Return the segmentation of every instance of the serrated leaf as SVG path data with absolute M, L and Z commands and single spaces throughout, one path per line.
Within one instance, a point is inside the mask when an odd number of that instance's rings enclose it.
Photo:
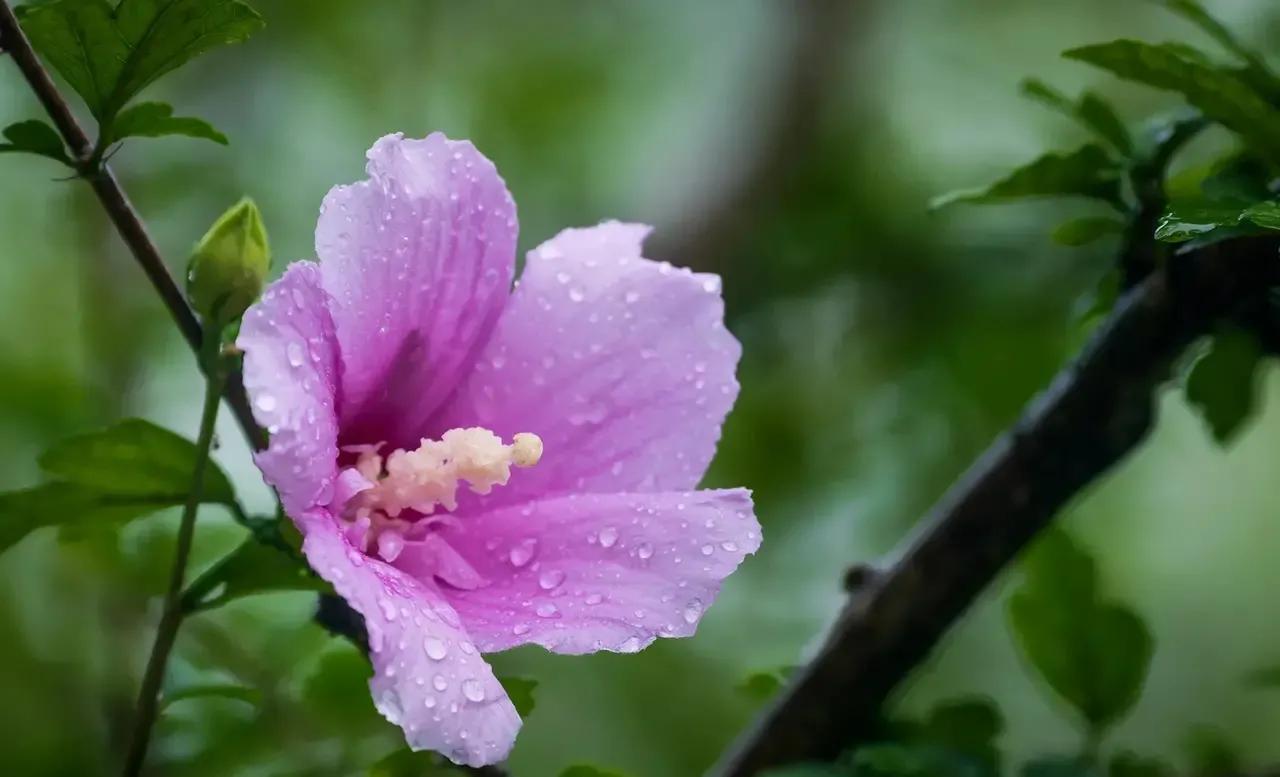
M 1137 614 L 1122 605 L 1101 600 L 1097 588 L 1093 558 L 1061 530 L 1050 530 L 1031 548 L 1023 562 L 1025 582 L 1009 599 L 1007 612 L 1010 625 L 1021 652 L 1044 681 L 1061 698 L 1070 704 L 1093 730 L 1102 731 L 1125 716 L 1137 700 L 1147 673 L 1153 647 L 1152 635 Z
M 1174 770 L 1172 766 L 1158 759 L 1141 756 L 1129 751 L 1122 751 L 1113 756 L 1108 765 L 1107 777 L 1172 777 Z
M 1063 56 L 1107 70 L 1120 77 L 1156 88 L 1178 92 L 1192 105 L 1199 109 L 1209 118 L 1235 131 L 1260 153 L 1273 161 L 1280 161 L 1280 111 L 1273 107 L 1247 83 L 1231 73 L 1192 58 L 1182 48 L 1168 44 L 1153 45 L 1131 40 L 1117 41 L 1069 50 Z
M 189 686 L 165 692 L 160 701 L 161 709 L 166 709 L 176 703 L 187 700 L 201 698 L 220 698 L 236 700 L 255 706 L 261 702 L 261 693 L 258 689 L 247 686 L 223 683 L 214 683 Z
M 240 42 L 262 27 L 261 17 L 240 0 L 123 0 L 115 8 L 105 0 L 55 0 L 22 7 L 21 24 L 35 47 L 82 97 L 98 122 L 109 125 L 112 117 L 133 97 L 152 82 L 204 52 L 222 45 Z
M 223 145 L 228 145 L 227 137 L 202 119 L 191 117 L 174 117 L 172 106 L 162 102 L 144 102 L 133 105 L 119 113 L 111 125 L 111 137 L 108 143 L 113 143 L 128 137 L 156 137 L 176 135 L 207 139 Z
M 55 478 L 108 494 L 183 501 L 191 487 L 197 453 L 194 443 L 175 433 L 142 419 L 128 419 L 105 429 L 64 439 L 45 451 L 38 459 L 41 469 Z M 225 473 L 212 460 L 205 469 L 201 501 L 230 504 L 235 502 L 234 490 Z
M 1063 222 L 1050 234 L 1054 242 L 1065 246 L 1076 247 L 1088 244 L 1109 235 L 1122 234 L 1126 227 L 1125 223 L 1117 219 L 1102 217 L 1084 217 Z
M 1025 198 L 1057 196 L 1078 196 L 1099 199 L 1123 211 L 1124 207 L 1120 194 L 1120 169 L 1100 146 L 1089 144 L 1066 154 L 1048 153 L 1021 167 L 989 186 L 954 192 L 935 198 L 929 206 L 936 209 L 955 203 L 984 204 L 1006 202 Z
M 63 141 L 56 131 L 45 122 L 35 119 L 18 122 L 7 126 L 3 131 L 3 136 L 9 142 L 0 144 L 0 152 L 25 152 L 47 157 L 70 165 L 71 163 L 66 153 Z
M 1245 421 L 1254 414 L 1257 400 L 1258 374 L 1263 351 L 1255 336 L 1247 330 L 1235 326 L 1219 330 L 1212 338 L 1209 351 L 1194 364 L 1186 380 L 1185 393 L 1187 400 L 1200 414 L 1207 424 L 1215 440 L 1221 445 L 1227 445 L 1243 427 Z
M 183 608 L 189 612 L 213 609 L 239 598 L 268 592 L 308 590 L 321 591 L 328 589 L 328 584 L 315 575 L 304 561 L 276 547 L 262 543 L 254 539 L 248 539 L 230 554 L 214 564 L 183 597 Z
M 530 678 L 514 677 L 501 677 L 497 678 L 515 707 L 518 714 L 523 718 L 528 716 L 536 707 L 535 692 L 539 682 Z
M 1095 134 L 1123 155 L 1129 155 L 1133 149 L 1132 137 L 1110 104 L 1094 92 L 1086 92 L 1077 100 L 1073 100 L 1039 79 L 1029 78 L 1022 81 L 1021 90 L 1024 95 L 1036 100 L 1061 113 Z

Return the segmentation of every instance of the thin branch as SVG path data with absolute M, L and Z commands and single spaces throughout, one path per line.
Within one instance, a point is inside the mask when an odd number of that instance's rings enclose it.
M 718 777 L 747 777 L 772 766 L 812 759 L 830 759 L 873 733 L 878 713 L 889 694 L 917 667 L 975 598 L 1056 513 L 1141 443 L 1154 424 L 1156 395 L 1185 349 L 1217 324 L 1251 308 L 1280 282 L 1279 242 L 1271 239 L 1247 238 L 1221 243 L 1172 257 L 1166 270 L 1153 274 L 1129 291 L 1075 362 L 1063 370 L 1010 431 L 997 440 L 935 506 L 889 566 L 862 578 L 815 659 L 797 672 L 783 692 L 711 772 Z
M 128 248 L 155 288 L 193 352 L 198 353 L 203 338 L 201 325 L 186 302 L 181 290 L 169 272 L 159 251 L 121 185 L 108 165 L 90 166 L 93 145 L 37 56 L 7 1 L 0 0 L 0 39 L 53 122 L 80 166 L 79 172 L 86 179 Z M 254 421 L 239 371 L 235 370 L 228 375 L 223 395 L 253 448 L 262 449 L 266 444 L 266 436 Z

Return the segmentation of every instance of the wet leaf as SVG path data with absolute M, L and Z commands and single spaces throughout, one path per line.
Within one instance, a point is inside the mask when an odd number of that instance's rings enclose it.
M 1025 198 L 1055 196 L 1077 196 L 1099 199 L 1123 210 L 1123 204 L 1120 194 L 1120 169 L 1098 145 L 1088 144 L 1068 154 L 1047 153 L 988 186 L 954 192 L 935 198 L 930 205 L 934 209 L 957 203 L 984 204 L 1006 202 Z

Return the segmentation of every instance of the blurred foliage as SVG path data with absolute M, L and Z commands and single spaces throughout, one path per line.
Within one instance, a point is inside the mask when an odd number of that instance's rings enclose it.
M 1173 164 L 1171 193 L 1197 206 L 1231 203 L 1209 232 L 1259 224 L 1246 211 L 1271 195 L 1275 108 L 1242 95 L 1267 88 L 1266 56 L 1280 40 L 1280 10 L 1265 0 L 1222 0 L 1208 5 L 1228 25 L 1208 25 L 1190 3 L 862 0 L 844 53 L 820 80 L 824 102 L 763 192 L 740 210 L 713 255 L 668 257 L 723 273 L 731 327 L 744 343 L 741 396 L 708 483 L 752 486 L 769 541 L 728 586 L 693 640 L 664 641 L 635 656 L 556 657 L 530 647 L 494 657 L 500 675 L 538 682 L 537 698 L 510 764 L 518 777 L 679 777 L 701 773 L 783 678 L 757 669 L 801 663 L 838 603 L 842 569 L 885 551 L 1060 366 L 1082 337 L 1071 313 L 1113 272 L 1116 194 L 1133 206 L 1132 173 L 1157 144 L 1136 119 L 1185 100 L 1257 140 L 1262 157 L 1241 160 L 1235 139 L 1214 130 L 1197 136 Z M 214 51 L 145 93 L 210 120 L 235 146 L 128 138 L 113 159 L 174 270 L 225 205 L 246 191 L 262 204 L 278 255 L 309 256 L 317 206 L 327 187 L 359 178 L 364 148 L 386 131 L 470 137 L 497 162 L 521 207 L 521 248 L 532 248 L 560 228 L 613 216 L 655 223 L 655 241 L 697 221 L 747 167 L 772 114 L 770 83 L 785 67 L 796 7 L 758 0 L 506 4 L 408 0 L 367 3 L 258 1 L 268 27 L 232 54 Z M 1280 656 L 1280 629 L 1273 616 L 1275 418 L 1263 414 L 1223 453 L 1206 440 L 1180 397 L 1168 397 L 1160 430 L 1143 453 L 1075 508 L 1068 518 L 1093 553 L 1108 596 L 1059 599 L 1072 625 L 1109 634 L 1108 608 L 1127 601 L 1159 644 L 1149 666 L 1132 654 L 1108 699 L 1067 689 L 1040 649 L 1023 651 L 1056 693 L 1110 724 L 1107 757 L 1081 761 L 1081 736 L 1020 665 L 1002 617 L 1009 591 L 1002 585 L 963 623 L 894 709 L 895 735 L 832 766 L 794 767 L 780 774 L 806 775 L 986 772 L 998 765 L 1033 776 L 1215 774 L 1279 759 L 1280 695 L 1242 686 L 1238 679 Z M 136 414 L 176 429 L 194 429 L 199 381 L 182 343 L 83 186 L 49 180 L 65 172 L 45 158 L 2 155 L 0 233 L 4 233 L 0 487 L 27 488 L 39 478 L 37 455 L 59 439 Z M 1 772 L 28 775 L 113 774 L 172 547 L 175 515 L 168 511 L 68 543 L 37 530 L 0 556 Z M 353 775 L 426 769 L 371 707 L 364 658 L 311 624 L 314 593 L 289 591 L 240 599 L 185 626 L 154 751 L 156 773 L 171 775 Z M 1089 144 L 1082 181 L 1104 201 L 925 213 L 931 194 L 1001 173 L 1050 149 Z M 273 509 L 229 420 L 217 458 L 252 515 Z M 1118 37 L 1188 40 L 1212 53 L 1146 43 L 1076 55 L 1163 92 L 1135 88 L 1045 53 Z M 215 510 L 202 511 L 196 573 L 246 542 L 246 529 Z M 0 68 L 0 123 L 10 126 L 41 113 L 10 67 Z M 1217 428 L 1230 428 L 1232 399 L 1200 401 L 1191 381 L 1187 393 Z M 1045 80 L 1023 88 L 1073 120 L 1067 123 L 1019 100 L 1015 86 L 1030 72 Z M 85 514 L 62 487 L 38 499 L 68 520 Z M 52 152 L 47 133 L 29 125 L 5 139 Z M 1220 357 L 1192 370 L 1242 375 L 1241 360 Z M 1135 707 L 1127 690 L 1140 663 L 1146 691 Z

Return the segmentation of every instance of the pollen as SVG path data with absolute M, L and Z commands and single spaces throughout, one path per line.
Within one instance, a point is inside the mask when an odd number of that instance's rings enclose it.
M 471 491 L 478 494 L 488 494 L 494 486 L 507 485 L 513 467 L 526 468 L 537 464 L 543 452 L 542 440 L 533 433 L 515 434 L 510 445 L 488 429 L 474 427 L 447 430 L 439 440 L 422 439 L 419 447 L 413 450 L 396 449 L 384 458 L 380 453 L 381 445 L 354 446 L 347 449 L 359 454 L 354 468 L 374 485 L 357 494 L 348 506 L 348 513 L 357 520 L 364 517 L 397 519 L 406 509 L 428 516 L 442 506 L 447 510 L 456 510 L 458 485 L 465 482 Z

